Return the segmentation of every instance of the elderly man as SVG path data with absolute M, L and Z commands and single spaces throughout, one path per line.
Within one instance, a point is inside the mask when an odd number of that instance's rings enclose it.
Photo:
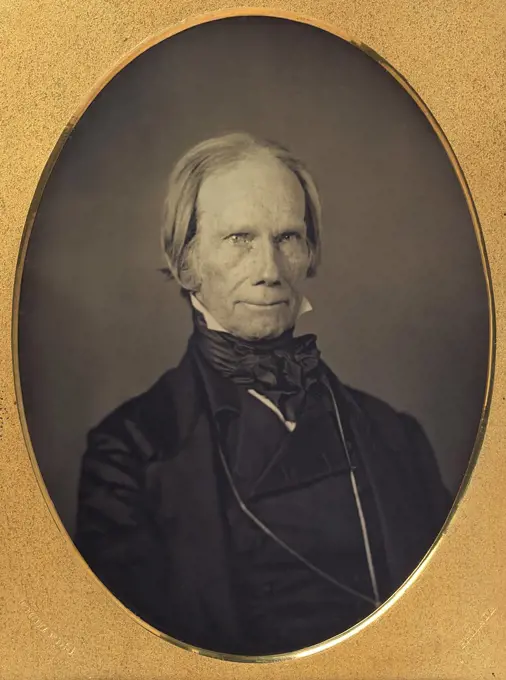
M 231 134 L 198 144 L 179 161 L 171 175 L 166 203 L 163 240 L 169 271 L 189 300 L 195 326 L 180 366 L 167 372 L 146 392 L 122 405 L 90 432 L 81 475 L 76 543 L 95 573 L 126 606 L 155 628 L 185 643 L 223 653 L 264 656 L 297 650 L 334 637 L 372 612 L 409 576 L 431 545 L 442 526 L 451 505 L 430 446 L 417 421 L 377 399 L 343 385 L 321 359 L 314 335 L 295 335 L 297 318 L 311 307 L 303 294 L 305 281 L 317 271 L 321 246 L 320 203 L 315 184 L 305 167 L 284 147 L 243 134 Z

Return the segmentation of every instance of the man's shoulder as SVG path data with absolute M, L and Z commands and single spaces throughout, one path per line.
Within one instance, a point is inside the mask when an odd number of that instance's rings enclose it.
M 404 419 L 406 414 L 397 409 L 385 400 L 365 391 L 343 383 L 342 387 L 361 410 L 363 412 L 380 421 L 390 420 L 397 421 L 399 418 Z
M 183 363 L 166 371 L 146 390 L 124 401 L 101 419 L 88 433 L 88 440 L 115 440 L 130 445 L 143 445 L 149 443 L 165 445 L 178 437 L 178 416 L 182 408 L 192 408 L 194 404 L 192 377 L 187 365 Z
M 412 414 L 395 408 L 386 401 L 361 390 L 347 386 L 342 387 L 356 405 L 365 420 L 362 420 L 373 437 L 376 454 L 384 450 L 395 461 L 399 469 L 404 469 L 409 473 L 406 479 L 416 480 L 416 487 L 420 489 L 423 497 L 430 500 L 438 530 L 449 512 L 453 498 L 447 489 L 442 479 L 437 456 L 422 425 Z M 383 447 L 377 445 L 383 443 Z
M 153 407 L 162 400 L 166 401 L 171 392 L 167 388 L 171 383 L 175 369 L 171 368 L 158 377 L 148 388 L 124 400 L 100 420 L 94 429 L 106 428 L 115 424 L 130 420 L 142 420 L 145 416 L 151 412 Z
M 360 389 L 341 383 L 342 388 L 348 396 L 349 400 L 355 404 L 362 416 L 366 418 L 370 426 L 391 446 L 395 448 L 403 448 L 414 436 L 426 438 L 422 427 L 416 418 L 408 412 L 398 409 L 385 400 Z

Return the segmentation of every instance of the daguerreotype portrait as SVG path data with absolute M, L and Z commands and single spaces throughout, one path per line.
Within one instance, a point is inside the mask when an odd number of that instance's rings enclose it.
M 489 354 L 489 317 L 486 281 L 473 221 L 455 170 L 436 132 L 414 100 L 380 64 L 348 42 L 309 25 L 265 16 L 217 20 L 186 30 L 142 53 L 106 85 L 77 123 L 51 173 L 32 228 L 21 283 L 19 326 L 20 378 L 28 428 L 39 468 L 56 511 L 90 569 L 119 601 L 151 627 L 187 645 L 225 654 L 261 656 L 295 652 L 331 639 L 368 617 L 392 596 L 423 560 L 444 526 L 472 455 L 485 397 Z

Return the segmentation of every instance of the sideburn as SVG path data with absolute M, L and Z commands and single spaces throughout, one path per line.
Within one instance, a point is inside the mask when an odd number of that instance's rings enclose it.
M 198 273 L 199 269 L 197 252 L 197 235 L 195 234 L 191 240 L 184 247 L 181 257 L 181 262 L 179 270 L 179 275 L 181 284 L 189 293 L 196 293 L 200 288 L 201 282 Z

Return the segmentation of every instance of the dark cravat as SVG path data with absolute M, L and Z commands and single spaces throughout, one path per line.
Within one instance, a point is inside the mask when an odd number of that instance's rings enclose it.
M 316 344 L 316 336 L 312 334 L 294 337 L 292 328 L 275 339 L 251 341 L 245 340 L 228 333 L 209 330 L 202 314 L 193 308 L 195 330 L 190 340 L 190 346 L 201 354 L 208 363 L 223 376 L 248 389 L 253 389 L 270 399 L 280 410 L 287 420 L 295 420 L 304 403 L 307 392 L 319 379 L 321 374 L 320 353 Z

